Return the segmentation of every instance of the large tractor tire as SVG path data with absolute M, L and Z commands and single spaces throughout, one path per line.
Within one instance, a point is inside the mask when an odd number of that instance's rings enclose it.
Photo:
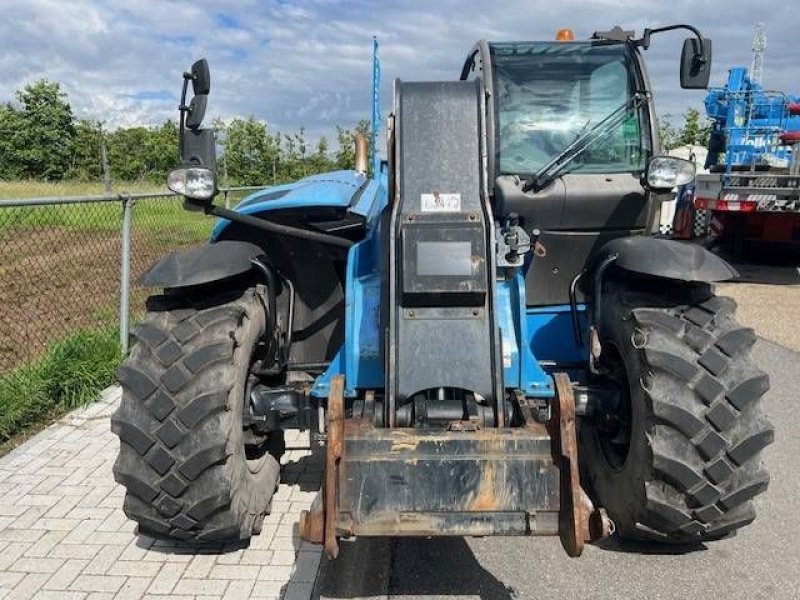
M 112 418 L 112 428 L 122 442 L 114 470 L 115 479 L 127 488 L 123 511 L 139 524 L 139 532 L 155 538 L 206 541 L 243 540 L 259 532 L 279 480 L 279 466 L 273 454 L 281 452 L 282 438 L 255 440 L 242 426 L 251 361 L 258 343 L 267 334 L 263 290 L 256 287 L 243 291 L 226 292 L 200 301 L 178 296 L 162 296 L 150 298 L 146 318 L 134 330 L 135 342 L 129 357 L 117 372 L 123 391 L 121 405 Z
M 754 520 L 753 498 L 767 489 L 769 477 L 761 462 L 760 451 L 774 440 L 774 429 L 761 411 L 760 400 L 769 387 L 768 376 L 754 364 L 750 353 L 756 337 L 752 329 L 744 328 L 734 320 L 735 301 L 713 295 L 708 286 L 649 281 L 611 288 L 603 297 L 603 313 L 598 329 L 602 346 L 601 364 L 623 389 L 621 402 L 613 414 L 581 423 L 580 455 L 583 477 L 598 504 L 606 508 L 623 538 L 679 543 L 693 543 L 723 538 Z

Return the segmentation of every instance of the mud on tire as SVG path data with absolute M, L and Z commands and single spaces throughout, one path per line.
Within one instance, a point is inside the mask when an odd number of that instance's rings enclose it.
M 246 539 L 259 531 L 279 479 L 279 465 L 270 452 L 270 443 L 261 448 L 246 447 L 242 427 L 242 412 L 251 354 L 266 328 L 262 289 L 255 288 L 221 294 L 201 302 L 184 297 L 160 296 L 149 299 L 147 317 L 134 329 L 135 342 L 129 357 L 117 372 L 123 391 L 121 405 L 112 418 L 112 429 L 122 442 L 114 470 L 115 480 L 126 487 L 125 514 L 139 524 L 139 532 L 156 538 L 206 541 Z
M 707 285 L 687 286 L 658 284 L 660 289 L 640 285 L 637 289 L 611 288 L 603 299 L 604 314 L 599 329 L 605 361 L 618 361 L 628 395 L 627 402 L 629 442 L 624 456 L 614 455 L 601 426 L 588 420 L 580 431 L 583 478 L 601 506 L 605 506 L 623 537 L 678 543 L 705 541 L 723 537 L 750 523 L 756 516 L 751 500 L 767 489 L 769 477 L 761 462 L 760 451 L 774 440 L 774 429 L 761 411 L 760 400 L 769 387 L 768 376 L 754 364 L 750 353 L 756 337 L 752 329 L 740 326 L 734 319 L 735 301 L 713 295 Z

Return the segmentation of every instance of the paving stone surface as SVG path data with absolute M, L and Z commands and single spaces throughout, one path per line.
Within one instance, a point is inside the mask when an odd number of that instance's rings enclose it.
M 109 419 L 120 398 L 119 388 L 111 388 L 97 403 L 73 412 L 0 459 L 0 598 L 119 599 L 309 598 L 320 562 L 321 550 L 298 539 L 299 511 L 309 507 L 320 484 L 322 467 L 303 458 L 309 454 L 307 436 L 298 432 L 286 432 L 287 452 L 282 462 L 282 483 L 273 500 L 272 513 L 266 517 L 261 534 L 242 545 L 202 547 L 157 541 L 137 534 L 134 523 L 126 518 L 122 510 L 124 489 L 113 481 L 112 468 L 120 442 L 111 432 Z

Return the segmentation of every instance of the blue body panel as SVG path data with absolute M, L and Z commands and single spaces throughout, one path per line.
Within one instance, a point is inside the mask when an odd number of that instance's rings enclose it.
M 385 185 L 382 181 L 369 180 L 362 174 L 352 171 L 337 171 L 310 176 L 289 184 L 266 188 L 245 197 L 234 209 L 239 213 L 252 215 L 284 210 L 296 210 L 300 208 L 336 208 L 349 209 L 349 212 L 365 217 L 369 221 L 375 217 L 385 203 Z M 218 219 L 212 234 L 212 240 L 216 240 L 231 222 L 225 219 Z
M 505 387 L 523 390 L 526 396 L 537 397 L 550 397 L 554 395 L 552 379 L 543 369 L 533 351 L 531 339 L 536 330 L 532 330 L 525 299 L 525 285 L 523 268 L 515 269 L 513 278 L 496 282 L 495 314 L 500 328 Z
M 571 368 L 588 363 L 588 346 L 579 346 L 575 340 L 570 305 L 560 305 L 532 308 L 526 308 L 524 270 L 518 268 L 510 279 L 496 281 L 495 312 L 501 334 L 504 386 L 508 389 L 520 389 L 529 397 L 552 398 L 555 393 L 551 374 L 558 365 Z M 380 320 L 381 287 L 379 251 L 382 246 L 378 228 L 372 235 L 352 248 L 348 257 L 345 302 L 345 343 L 325 373 L 316 379 L 311 394 L 323 398 L 327 396 L 331 378 L 339 373 L 345 375 L 346 397 L 357 397 L 359 390 L 383 388 L 385 376 L 380 340 L 381 325 Z M 588 321 L 586 317 L 587 306 L 579 303 L 578 308 L 583 338 L 588 340 Z
M 381 345 L 380 309 L 381 293 L 380 262 L 379 250 L 381 246 L 379 231 L 376 227 L 366 239 L 352 247 L 349 252 L 346 274 L 345 303 L 345 342 L 327 371 L 316 380 L 312 389 L 312 395 L 326 398 L 331 378 L 337 374 L 345 374 L 345 396 L 356 397 L 359 389 L 378 389 L 384 386 L 385 375 Z
M 558 305 L 532 308 L 526 307 L 524 274 L 522 269 L 516 269 L 514 277 L 505 281 L 496 282 L 497 290 L 495 312 L 501 332 L 504 375 L 504 384 L 507 389 L 520 389 L 529 397 L 554 397 L 554 390 L 551 374 L 553 365 L 568 365 L 585 364 L 588 360 L 588 348 L 577 344 L 573 329 L 570 305 Z M 588 323 L 585 305 L 579 304 L 577 308 L 582 329 L 583 339 L 588 339 Z
M 327 397 L 331 378 L 339 373 L 345 375 L 345 396 L 356 397 L 360 390 L 384 388 L 385 374 L 381 344 L 381 304 L 382 294 L 381 251 L 384 246 L 379 217 L 388 204 L 385 163 L 377 179 L 368 179 L 354 171 L 340 171 L 311 176 L 290 184 L 267 188 L 248 196 L 234 208 L 241 213 L 253 215 L 285 210 L 321 208 L 340 208 L 365 218 L 366 233 L 363 239 L 352 246 L 348 252 L 345 285 L 345 315 L 344 342 L 326 371 L 315 380 L 310 394 L 322 398 Z M 571 311 L 568 305 L 528 308 L 525 299 L 525 275 L 530 261 L 512 272 L 512 276 L 495 280 L 495 314 L 501 334 L 504 385 L 508 389 L 520 389 L 529 397 L 554 397 L 554 388 L 551 373 L 558 367 L 578 368 L 588 362 L 588 348 L 577 344 L 573 331 Z M 585 305 L 578 305 L 584 340 L 588 337 Z M 220 219 L 216 224 L 212 239 L 217 239 L 229 224 L 228 220 Z
M 587 345 L 579 346 L 576 341 L 572 323 L 572 318 L 569 304 L 528 309 L 526 315 L 528 329 L 532 334 L 530 340 L 531 354 L 541 361 L 563 365 L 584 363 L 588 362 L 588 349 Z M 588 330 L 589 324 L 586 305 L 582 304 L 577 306 L 582 332 L 582 339 L 587 340 L 589 336 Z

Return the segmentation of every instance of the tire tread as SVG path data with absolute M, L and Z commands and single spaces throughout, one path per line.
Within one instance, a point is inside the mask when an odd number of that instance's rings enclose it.
M 686 293 L 676 292 L 667 303 L 654 292 L 632 291 L 620 284 L 610 290 L 616 307 L 612 321 L 604 320 L 606 333 L 614 327 L 624 327 L 608 339 L 618 344 L 629 344 L 629 380 L 640 377 L 644 407 L 643 448 L 636 459 L 645 471 L 634 479 L 613 479 L 644 491 L 620 493 L 608 484 L 603 486 L 606 505 L 622 536 L 673 543 L 683 543 L 718 539 L 753 521 L 755 514 L 751 501 L 768 488 L 769 476 L 760 463 L 760 452 L 774 440 L 774 429 L 761 412 L 760 399 L 769 388 L 769 377 L 753 363 L 750 353 L 756 339 L 753 329 L 740 326 L 734 319 L 736 303 L 728 298 L 715 296 L 697 286 L 686 286 Z M 599 477 L 611 477 L 607 471 L 589 471 L 597 488 Z
M 130 355 L 116 373 L 123 390 L 123 399 L 112 420 L 112 429 L 122 441 L 114 470 L 115 479 L 126 487 L 125 514 L 139 524 L 139 532 L 161 539 L 216 541 L 245 539 L 254 533 L 267 510 L 279 476 L 277 463 L 269 455 L 262 474 L 267 484 L 240 491 L 232 487 L 227 474 L 236 472 L 230 461 L 234 451 L 228 432 L 231 419 L 230 395 L 237 366 L 238 331 L 247 315 L 248 306 L 255 306 L 257 292 L 252 288 L 242 293 L 225 292 L 215 299 L 194 300 L 188 297 L 161 296 L 150 298 L 147 304 L 149 312 L 133 332 L 135 342 Z
M 727 534 L 752 521 L 754 515 L 750 500 L 767 489 L 769 477 L 763 468 L 746 468 L 774 438 L 774 428 L 764 419 L 762 428 L 750 431 L 753 416 L 742 411 L 755 404 L 769 388 L 767 375 L 750 364 L 749 352 L 755 340 L 752 329 L 739 326 L 732 319 L 737 304 L 728 298 L 713 296 L 698 304 L 678 308 L 634 310 L 635 326 L 648 332 L 642 354 L 650 370 L 679 384 L 686 392 L 670 399 L 664 394 L 650 393 L 655 416 L 663 426 L 654 429 L 653 452 L 653 481 L 647 484 L 646 512 L 637 519 L 644 528 L 664 534 L 669 541 L 711 539 Z M 652 494 L 659 482 L 672 486 L 679 494 Z M 672 456 L 661 450 L 672 446 L 677 454 Z M 738 370 L 749 375 L 741 381 L 736 380 Z M 665 317 L 655 318 L 653 312 L 663 312 Z M 683 321 L 684 328 L 677 327 L 675 320 Z M 685 449 L 687 435 L 691 440 Z M 741 509 L 741 515 L 731 515 Z

